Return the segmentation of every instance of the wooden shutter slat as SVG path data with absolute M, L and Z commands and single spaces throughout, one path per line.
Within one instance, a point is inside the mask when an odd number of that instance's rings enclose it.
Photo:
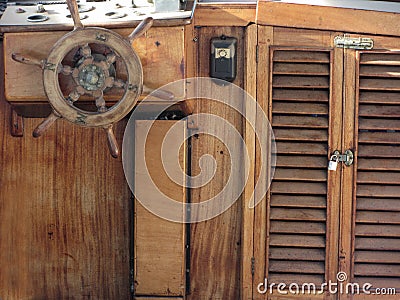
M 387 78 L 396 77 L 400 77 L 400 66 L 398 65 L 391 66 L 371 65 L 365 65 L 360 68 L 360 76 L 379 77 L 389 77 Z
M 387 276 L 391 277 L 398 276 L 400 277 L 400 265 L 394 265 L 368 264 L 357 264 L 355 267 L 354 274 L 357 276 L 361 275 L 364 276 Z
M 321 261 L 325 261 L 325 254 L 324 250 L 320 249 L 307 249 L 285 248 L 272 248 L 269 254 L 269 258 L 279 260 L 277 259 L 286 260 L 291 260 L 295 261 L 300 260 Z
M 369 158 L 369 159 L 360 158 L 358 161 L 358 170 L 362 171 L 367 170 L 371 170 L 390 171 L 400 171 L 400 159 L 373 159 Z M 400 148 L 399 151 L 400 153 Z
M 392 212 L 372 211 L 358 211 L 356 215 L 356 221 L 360 223 L 365 223 L 384 224 L 400 224 L 400 214 L 397 212 Z
M 309 195 L 322 195 L 326 194 L 326 184 L 324 183 L 316 183 L 296 182 L 292 182 L 289 184 L 286 182 L 273 182 L 271 186 L 271 191 L 274 195 L 274 193 L 287 194 L 293 194 L 300 195 L 298 194 Z
M 329 64 L 330 60 L 329 52 L 323 52 L 301 51 L 275 51 L 273 55 L 273 61 L 276 62 L 289 62 L 293 63 L 300 62 L 322 63 L 326 63 Z
M 359 129 L 364 130 L 400 130 L 400 120 L 396 119 L 360 119 L 359 124 Z
M 299 274 L 290 274 L 272 273 L 274 274 L 270 274 L 268 278 L 270 280 L 267 282 L 281 283 L 281 282 L 286 284 L 289 285 L 292 283 L 304 284 L 305 283 L 313 283 L 318 286 L 322 284 L 325 280 L 323 275 L 319 275 Z M 270 298 L 271 300 L 274 298 Z M 281 295 L 280 298 L 282 299 Z M 276 300 L 278 299 L 273 299 Z
M 400 183 L 400 173 L 392 172 L 376 172 L 360 171 L 358 172 L 357 181 L 359 183 L 363 183 L 382 184 L 395 184 Z
M 325 157 L 311 156 L 288 156 L 278 155 L 276 161 L 276 167 L 282 167 L 303 168 L 326 168 L 327 166 L 327 158 Z
M 386 133 L 378 132 L 361 132 L 359 135 L 359 142 L 362 143 L 372 143 L 391 144 L 400 144 L 400 132 L 384 132 Z
M 271 208 L 270 218 L 271 220 L 304 221 L 322 221 L 322 222 L 326 221 L 326 214 L 324 210 L 314 209 L 307 209 L 303 208 L 299 209 L 289 208 Z
M 400 97 L 399 93 L 395 92 L 391 92 L 385 91 L 383 92 L 365 92 L 360 94 L 359 99 L 360 104 L 396 104 L 400 104 Z
M 322 196 L 294 196 L 288 197 L 285 195 L 272 195 L 271 198 L 271 207 L 297 207 L 318 208 L 322 209 L 326 208 L 326 197 Z
M 270 246 L 288 247 L 321 248 L 325 248 L 325 236 L 319 236 L 297 235 L 289 235 L 275 234 L 271 234 L 270 239 Z
M 392 237 L 399 237 L 400 235 L 400 226 L 396 225 L 373 225 L 357 224 L 355 231 L 356 236 L 371 236 Z
M 311 77 L 305 76 L 289 76 L 277 75 L 273 77 L 273 81 L 272 83 L 275 88 L 300 88 L 298 89 L 304 88 L 308 89 L 313 88 L 329 88 L 329 79 L 325 76 L 318 77 L 312 76 Z
M 379 90 L 384 91 L 400 91 L 400 81 L 395 79 L 375 79 L 377 78 L 371 79 L 365 79 L 365 78 L 360 80 L 360 89 L 365 90 L 371 90 L 375 91 Z
M 270 225 L 270 232 L 273 233 L 279 233 L 312 234 L 324 234 L 326 229 L 325 223 L 317 222 L 303 222 L 273 221 Z
M 315 130 L 295 129 L 276 129 L 274 130 L 275 140 L 282 141 L 327 141 L 328 137 L 328 134 L 326 130 Z M 400 139 L 399 142 L 400 144 Z
M 363 185 L 359 184 L 357 188 L 357 196 L 360 197 L 380 197 L 389 198 L 398 197 L 400 194 L 400 186 L 393 186 L 371 185 Z
M 400 199 L 394 199 L 388 198 L 390 199 L 380 198 L 358 198 L 357 201 L 357 210 L 362 210 L 383 211 L 396 211 L 400 212 Z
M 368 157 L 385 158 L 383 157 L 392 158 L 398 158 L 400 153 L 400 151 L 399 147 L 395 146 L 387 145 L 381 145 L 377 146 L 373 145 L 362 145 L 364 146 L 360 147 L 358 151 L 359 153 L 358 157 Z
M 373 285 L 373 287 L 394 287 L 394 288 L 399 286 L 399 280 L 398 278 L 384 277 L 364 277 L 356 276 L 354 282 L 360 283 L 361 287 L 364 284 L 368 283 Z M 385 298 L 388 298 L 391 300 L 395 299 L 397 300 L 397 298 L 389 298 L 390 297 L 386 295 L 385 294 Z M 399 293 L 399 289 L 397 287 L 397 294 Z M 374 300 L 377 299 L 376 297 Z
M 388 251 L 357 251 L 355 254 L 355 260 L 356 262 L 365 263 L 397 263 L 397 265 L 400 261 L 400 252 Z
M 280 127 L 306 128 L 328 128 L 328 119 L 323 117 L 315 117 L 293 116 L 288 116 L 274 115 L 272 121 L 273 126 Z
M 269 270 L 272 272 L 289 273 L 296 273 L 317 274 L 324 274 L 325 270 L 324 263 L 319 262 L 291 261 L 279 261 L 271 260 L 270 263 Z
M 274 101 L 287 101 L 310 102 L 329 102 L 329 92 L 325 90 L 319 90 L 289 89 L 274 89 L 272 97 Z
M 279 168 L 275 171 L 274 178 L 277 180 L 287 180 L 300 181 L 319 182 L 323 182 L 327 180 L 327 175 L 325 170 L 305 169 L 295 169 Z
M 273 69 L 273 74 L 284 74 L 299 75 L 297 74 L 303 75 L 328 76 L 329 74 L 329 65 L 321 64 L 311 64 L 299 63 L 295 64 L 291 63 L 275 63 Z
M 312 115 L 326 115 L 328 112 L 328 107 L 326 104 L 314 103 L 300 103 L 276 102 L 273 106 L 272 110 L 274 114 L 278 113 L 283 114 L 296 114 L 305 115 L 303 114 Z
M 321 143 L 310 143 L 282 142 L 277 141 L 276 143 L 277 153 L 280 154 L 290 154 L 313 155 L 327 155 L 327 147 L 325 144 Z M 278 159 L 280 159 L 280 157 L 278 154 Z M 326 160 L 327 162 L 327 158 L 325 158 Z
M 386 238 L 365 238 L 357 237 L 355 240 L 355 249 L 368 250 L 373 250 L 400 251 L 400 239 Z
M 373 53 L 374 54 L 363 53 L 360 60 L 360 64 L 363 65 L 370 64 L 381 65 L 385 65 L 389 66 L 394 65 L 400 65 L 400 55 L 398 54 L 387 54 L 381 53 L 383 54 Z
M 400 107 L 398 106 L 386 105 L 371 105 L 367 104 L 369 105 L 360 105 L 359 112 L 359 116 L 362 117 L 390 117 L 395 118 L 400 117 Z M 400 87 L 400 83 L 399 81 L 399 85 Z

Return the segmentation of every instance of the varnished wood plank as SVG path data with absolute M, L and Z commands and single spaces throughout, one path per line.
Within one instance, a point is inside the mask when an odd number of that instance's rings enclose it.
M 213 298 L 228 299 L 238 299 L 240 293 L 241 255 L 242 207 L 241 196 L 226 212 L 213 219 L 202 222 L 191 224 L 191 238 L 190 247 L 191 255 L 190 268 L 191 292 L 186 298 L 192 300 Z M 192 174 L 198 174 L 202 172 L 199 161 L 202 156 L 209 154 L 215 158 L 217 167 L 216 174 L 209 183 L 199 188 L 191 189 L 191 200 L 195 203 L 206 201 L 219 193 L 225 185 L 229 177 L 233 176 L 230 169 L 231 159 L 222 142 L 211 136 L 202 134 L 192 139 Z M 243 27 L 202 27 L 196 29 L 198 52 L 197 62 L 198 66 L 198 77 L 209 76 L 210 48 L 210 38 L 222 35 L 236 37 L 238 41 L 237 46 L 238 67 L 237 76 L 234 83 L 243 88 L 244 31 Z M 239 132 L 243 134 L 243 120 L 239 113 L 219 103 L 206 99 L 199 99 L 200 104 L 193 113 L 203 113 L 219 116 L 233 125 Z M 235 188 L 243 187 L 242 175 L 243 170 L 235 170 L 234 183 Z M 225 86 L 223 89 L 215 89 L 211 92 L 216 98 L 227 94 Z M 231 136 L 228 127 L 219 129 L 226 134 L 224 138 L 229 139 Z M 211 118 L 206 126 L 217 126 Z M 231 196 L 237 191 L 231 190 L 227 194 Z M 219 234 L 215 235 L 216 230 Z
M 296 182 L 292 182 L 289 184 L 286 182 L 273 182 L 271 186 L 271 189 L 272 193 L 289 194 L 294 194 L 299 195 L 297 194 L 314 195 L 321 195 L 326 194 L 326 184 L 322 183 L 314 183 Z
M 270 232 L 273 233 L 279 233 L 284 234 L 288 233 L 299 234 L 325 234 L 326 232 L 325 224 L 324 223 L 312 222 L 291 222 L 283 221 L 285 222 L 277 221 L 273 221 L 270 225 Z
M 379 198 L 358 198 L 356 202 L 357 204 L 357 208 L 358 210 L 379 211 L 400 211 L 400 200 L 395 198 L 391 199 Z
M 359 170 L 357 177 L 357 182 L 360 183 L 367 184 L 365 183 L 380 184 L 400 184 L 400 173 L 386 171 L 388 172 L 370 172 L 364 171 L 360 172 Z
M 289 63 L 274 63 L 273 70 L 273 74 L 278 75 L 304 75 L 325 76 L 329 76 L 330 72 L 329 67 L 329 65 L 321 64 L 315 64 L 293 63 L 287 62 Z
M 391 237 L 400 237 L 400 226 L 396 225 L 380 225 L 381 223 L 379 225 L 375 224 L 374 225 L 364 224 L 357 224 L 355 228 L 355 232 L 356 236 L 370 236 Z
M 357 187 L 357 196 L 362 197 L 383 197 L 387 198 L 391 197 L 395 198 L 396 196 L 397 198 L 400 193 L 400 186 L 378 185 L 370 185 L 372 184 L 365 185 L 359 184 Z
M 359 137 L 359 142 L 362 143 L 371 143 L 376 144 L 374 143 L 387 144 L 400 144 L 400 132 L 360 132 Z
M 318 169 L 327 167 L 327 158 L 325 157 L 313 156 L 288 155 L 284 155 L 278 154 L 276 160 L 276 166 L 279 167 L 305 168 L 314 168 L 312 169 L 318 168 Z
M 348 32 L 365 33 L 400 36 L 400 30 L 392 23 L 398 14 L 395 13 L 382 12 L 332 7 L 298 4 L 294 4 L 272 1 L 263 0 L 258 2 L 258 6 L 256 20 L 257 24 L 264 25 L 274 25 L 282 27 L 288 27 L 307 28 Z M 355 21 L 354 17 L 355 12 L 358 16 Z
M 388 238 L 369 238 L 359 237 L 355 239 L 355 249 L 358 250 L 372 250 L 389 251 L 387 250 L 394 251 L 400 251 L 400 239 Z
M 246 26 L 255 20 L 255 14 L 256 10 L 254 4 L 238 5 L 233 5 L 225 4 L 216 6 L 214 5 L 201 4 L 196 7 L 194 18 L 194 26 L 228 26 L 226 25 L 234 26 Z
M 393 263 L 395 264 L 400 262 L 400 252 L 390 251 L 362 251 L 360 250 L 355 252 L 355 262 L 358 263 Z
M 305 128 L 328 128 L 328 119 L 324 117 L 316 117 L 294 116 L 286 116 L 274 115 L 272 121 L 272 126 L 277 127 L 282 127 Z
M 302 209 L 288 208 L 272 208 L 270 216 L 271 220 L 300 221 L 311 221 L 318 222 L 316 221 L 322 222 L 326 221 L 326 214 L 325 210 L 300 208 Z
M 328 137 L 328 133 L 324 130 L 310 130 L 304 129 L 306 130 L 298 129 L 274 129 L 275 140 L 280 141 L 319 141 L 323 142 L 327 141 Z
M 389 212 L 367 211 L 358 211 L 356 215 L 356 221 L 359 223 L 364 223 L 385 224 L 400 224 L 400 214 L 396 212 L 392 212 L 388 211 Z
M 283 195 L 273 195 L 271 198 L 271 206 L 274 207 L 299 207 L 318 208 L 322 209 L 326 208 L 326 197 L 320 196 L 297 196 L 299 195 L 294 196 L 290 195 L 291 196 Z
M 273 56 L 273 61 L 276 62 L 300 63 L 305 63 L 305 62 L 309 63 L 322 64 L 329 64 L 330 60 L 329 56 L 329 52 L 315 51 L 302 49 L 296 50 L 290 50 L 278 48 L 274 51 Z
M 329 98 L 329 94 L 328 91 L 320 90 L 288 89 L 273 89 L 273 100 L 280 101 L 288 100 L 288 101 L 311 102 L 328 102 Z
M 156 201 L 165 195 L 176 201 L 184 203 L 186 199 L 184 177 L 180 167 L 170 174 L 177 182 L 172 181 L 165 172 L 163 163 L 168 163 L 165 158 L 161 158 L 161 147 L 173 148 L 172 144 L 185 142 L 186 136 L 186 122 L 162 120 L 157 122 L 144 120 L 135 122 L 135 191 L 135 195 L 145 195 L 146 199 L 137 199 L 135 205 L 135 293 L 141 295 L 176 296 L 183 296 L 185 292 L 185 226 L 183 222 L 185 218 L 183 204 L 181 211 L 175 217 L 182 223 L 166 220 L 145 208 L 140 201 Z M 186 160 L 186 149 L 183 145 L 181 152 L 170 156 L 172 160 L 175 156 L 179 154 L 179 161 L 183 169 L 186 170 L 185 164 Z M 167 133 L 173 126 L 175 134 L 169 139 L 164 138 Z M 157 191 L 147 188 L 153 184 L 157 187 Z M 147 172 L 151 177 L 152 183 L 148 183 Z
M 274 179 L 277 180 L 299 181 L 318 182 L 325 182 L 327 179 L 327 171 L 324 170 L 306 169 L 279 168 L 275 171 L 274 175 Z
M 322 236 L 299 235 L 287 235 L 271 234 L 270 243 L 271 246 L 288 247 L 297 247 L 324 248 L 325 246 L 325 238 Z
M 367 103 L 370 104 L 380 104 L 378 103 L 385 104 L 400 104 L 400 97 L 398 92 L 393 92 L 385 91 L 383 92 L 364 92 L 360 94 L 360 97 L 359 102 L 363 104 Z
M 270 272 L 289 273 L 313 274 L 324 274 L 324 262 L 320 262 L 298 261 L 281 261 L 271 260 L 269 270 Z
M 270 254 L 269 255 L 270 259 L 281 260 L 291 260 L 298 261 L 296 260 L 311 261 L 325 261 L 325 251 L 322 249 L 312 249 L 290 248 L 279 248 L 275 247 L 270 250 Z
M 291 76 L 275 75 L 273 79 L 273 86 L 276 88 L 303 88 L 307 89 L 320 88 L 329 88 L 329 79 L 326 77 L 322 77 L 314 76 L 316 77 L 296 76 Z
M 399 283 L 399 279 L 395 277 L 394 278 L 388 277 L 365 276 L 364 276 L 356 276 L 354 282 L 356 282 L 362 284 L 368 283 L 372 284 L 375 288 L 380 287 L 380 288 L 384 287 L 388 288 L 389 287 L 393 287 L 397 289 L 398 291 Z M 387 295 L 385 295 L 385 299 L 391 300 L 395 300 L 399 299 L 397 294 L 393 296 Z M 371 295 L 374 296 L 368 299 L 376 299 L 376 295 Z M 361 296 L 359 299 L 363 299 Z M 357 299 L 357 298 L 355 296 L 354 298 Z
M 313 155 L 327 155 L 327 146 L 323 143 L 310 143 L 288 142 L 281 142 L 277 141 L 276 143 L 277 153 L 280 154 L 290 154 Z M 280 157 L 279 154 L 278 157 Z
M 356 263 L 354 272 L 355 276 L 374 276 L 378 277 L 382 276 L 384 277 L 388 276 L 395 277 L 400 277 L 400 265 L 386 264 L 388 265 L 382 264 L 357 264 Z

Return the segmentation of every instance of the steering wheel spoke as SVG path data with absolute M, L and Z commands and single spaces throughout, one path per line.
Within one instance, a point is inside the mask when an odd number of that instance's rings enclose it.
M 97 108 L 99 113 L 103 113 L 107 111 L 106 103 L 104 99 L 104 98 L 102 91 L 100 95 L 96 97 L 95 102 Z
M 87 44 L 86 44 L 81 47 L 80 51 L 83 57 L 86 58 L 92 57 L 92 53 L 91 53 L 92 51 L 89 45 Z

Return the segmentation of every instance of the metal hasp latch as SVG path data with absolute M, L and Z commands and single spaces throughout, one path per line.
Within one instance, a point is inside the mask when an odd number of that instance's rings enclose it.
M 341 153 L 337 150 L 333 152 L 333 156 L 336 156 L 338 162 L 343 162 L 346 166 L 350 166 L 353 164 L 354 160 L 354 155 L 352 151 L 351 150 L 347 150 L 343 153 L 345 154 L 339 154 Z
M 334 45 L 339 48 L 351 49 L 360 50 L 368 50 L 373 49 L 374 44 L 373 39 L 369 38 L 360 38 L 362 37 L 355 38 L 345 34 L 344 36 L 336 36 L 334 39 Z

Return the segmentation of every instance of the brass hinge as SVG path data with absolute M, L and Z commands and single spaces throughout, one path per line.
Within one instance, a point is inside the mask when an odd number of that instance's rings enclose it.
M 373 49 L 374 44 L 373 39 L 369 38 L 360 38 L 362 37 L 355 38 L 345 34 L 344 36 L 336 36 L 334 39 L 334 45 L 339 48 L 351 49 L 360 50 L 368 50 Z

